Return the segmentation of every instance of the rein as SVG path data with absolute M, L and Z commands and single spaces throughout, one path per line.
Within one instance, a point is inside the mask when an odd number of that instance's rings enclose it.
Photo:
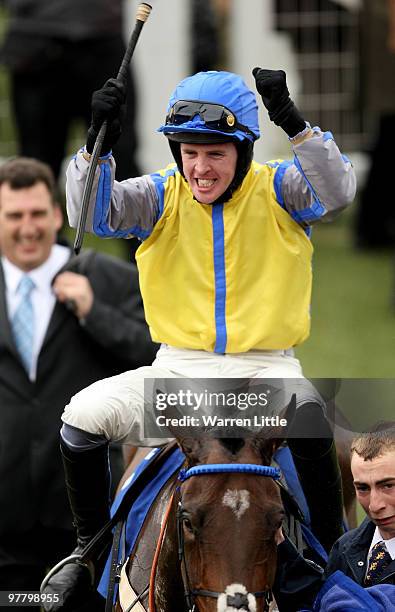
M 275 481 L 280 479 L 281 473 L 278 468 L 253 464 L 210 464 L 206 465 L 200 465 L 187 469 L 181 469 L 179 476 L 179 480 L 183 483 L 189 478 L 201 475 L 224 473 L 236 473 L 253 474 L 273 478 Z M 178 505 L 177 514 L 178 555 L 181 566 L 181 570 L 184 587 L 185 596 L 189 612 L 194 612 L 196 609 L 195 597 L 209 597 L 217 599 L 222 595 L 222 593 L 205 589 L 192 589 L 190 584 L 185 557 L 185 544 L 182 523 L 182 508 L 181 493 Z M 268 612 L 271 601 L 273 600 L 271 588 L 268 588 L 264 590 L 251 593 L 256 598 L 264 598 L 265 603 L 264 612 Z
M 155 590 L 154 588 L 155 576 L 159 558 L 161 548 L 170 512 L 172 507 L 174 496 L 174 491 L 171 496 L 163 519 L 159 537 L 158 540 L 151 569 L 149 587 L 149 612 L 155 612 L 155 601 L 154 596 Z

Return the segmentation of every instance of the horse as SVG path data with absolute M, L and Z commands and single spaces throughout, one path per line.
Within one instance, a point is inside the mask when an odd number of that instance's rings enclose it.
M 268 432 L 237 438 L 226 438 L 212 434 L 194 438 L 176 435 L 177 441 L 185 457 L 185 463 L 179 475 L 175 473 L 163 486 L 148 514 L 133 551 L 122 568 L 119 598 L 115 608 L 117 612 L 128 610 L 158 612 L 206 612 L 243 610 L 247 612 L 269 612 L 273 598 L 272 590 L 276 572 L 277 545 L 282 535 L 286 517 L 283 501 L 284 490 L 279 482 L 281 470 L 271 466 L 273 454 L 283 441 L 280 428 L 273 428 Z M 296 407 L 289 405 L 286 412 L 287 418 Z M 135 455 L 134 465 L 143 452 L 140 448 Z
M 121 584 L 128 593 L 121 606 L 119 599 L 115 608 L 117 612 L 124 610 L 159 612 L 189 612 L 196 610 L 203 612 L 225 612 L 240 609 L 250 612 L 265 612 L 272 609 L 272 589 L 275 578 L 278 537 L 287 520 L 284 505 L 284 492 L 278 483 L 279 473 L 271 467 L 273 454 L 282 443 L 287 432 L 275 428 L 249 437 L 229 438 L 210 436 L 191 438 L 176 435 L 177 441 L 186 459 L 180 483 L 176 473 L 167 481 L 150 510 L 133 551 L 123 568 Z M 339 427 L 341 437 L 339 442 L 340 464 L 347 479 L 349 471 L 348 431 Z M 124 480 L 146 453 L 146 449 L 138 449 Z M 296 406 L 291 403 L 286 412 L 286 420 L 290 422 Z M 352 515 L 352 495 L 348 493 L 349 511 Z
M 142 598 L 142 604 L 158 612 L 188 612 L 196 608 L 201 612 L 212 612 L 216 610 L 241 609 L 251 612 L 269 611 L 276 568 L 276 539 L 284 519 L 284 510 L 279 486 L 275 483 L 279 476 L 278 469 L 269 467 L 276 445 L 272 439 L 256 437 L 249 439 L 212 438 L 183 440 L 179 442 L 186 457 L 186 466 L 181 476 L 182 482 L 179 487 L 173 478 L 161 492 L 144 526 L 136 548 L 126 567 L 129 582 L 137 593 L 145 591 L 146 568 L 152 564 L 150 594 Z

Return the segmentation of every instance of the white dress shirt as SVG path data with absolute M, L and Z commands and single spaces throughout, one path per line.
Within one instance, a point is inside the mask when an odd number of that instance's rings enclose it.
M 35 320 L 32 361 L 29 377 L 33 382 L 36 378 L 37 366 L 38 358 L 46 333 L 55 304 L 56 298 L 52 289 L 52 280 L 57 273 L 66 263 L 70 256 L 70 250 L 66 247 L 55 244 L 52 248 L 50 256 L 43 264 L 27 273 L 36 285 L 31 294 Z M 26 273 L 9 261 L 6 257 L 2 256 L 1 261 L 3 266 L 6 290 L 6 301 L 9 320 L 11 321 L 20 301 L 20 297 L 17 290 L 22 276 Z
M 393 560 L 395 559 L 395 537 L 390 539 L 384 539 L 380 533 L 379 528 L 376 526 L 375 530 L 370 547 L 368 553 L 367 559 L 369 560 L 371 553 L 372 549 L 377 543 L 382 541 L 384 542 L 388 552 Z

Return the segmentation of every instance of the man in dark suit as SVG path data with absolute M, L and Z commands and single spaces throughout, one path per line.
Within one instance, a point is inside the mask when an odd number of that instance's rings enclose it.
M 151 363 L 156 350 L 145 323 L 135 267 L 118 259 L 88 251 L 75 258 L 68 247 L 55 244 L 57 232 L 62 225 L 62 213 L 54 198 L 54 179 L 47 165 L 30 158 L 16 158 L 0 166 L 0 351 L 0 590 L 38 590 L 47 568 L 68 554 L 75 544 L 59 449 L 60 418 L 65 405 L 76 392 L 97 380 Z M 20 291 L 24 283 L 30 286 L 27 292 Z
M 380 423 L 370 431 L 356 436 L 351 443 L 351 467 L 357 499 L 368 516 L 360 526 L 346 533 L 337 540 L 332 549 L 324 572 L 301 555 L 280 531 L 277 538 L 278 546 L 277 572 L 274 590 L 279 610 L 290 612 L 313 610 L 323 612 L 341 612 L 352 609 L 378 611 L 394 610 L 395 600 L 395 423 Z
M 357 498 L 367 515 L 366 519 L 359 527 L 344 534 L 335 544 L 331 552 L 326 570 L 327 577 L 339 569 L 360 585 L 368 587 L 377 584 L 395 584 L 395 425 L 384 423 L 368 433 L 364 433 L 354 439 L 351 448 L 351 466 Z

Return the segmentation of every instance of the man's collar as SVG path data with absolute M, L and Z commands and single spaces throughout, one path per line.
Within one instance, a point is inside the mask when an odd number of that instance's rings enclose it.
M 384 542 L 388 551 L 393 561 L 395 558 L 395 537 L 390 539 L 384 539 L 380 532 L 378 527 L 376 526 L 373 536 L 371 544 L 369 550 L 369 555 L 374 545 L 381 541 L 385 541 Z
M 26 272 L 18 267 L 3 255 L 1 259 L 4 271 L 5 283 L 8 291 L 15 293 L 16 292 L 21 278 L 24 274 L 28 274 L 34 282 L 37 288 L 45 289 L 50 285 L 53 278 L 56 274 L 66 263 L 70 256 L 70 251 L 67 247 L 56 244 L 52 247 L 50 255 L 46 261 L 38 267 Z

